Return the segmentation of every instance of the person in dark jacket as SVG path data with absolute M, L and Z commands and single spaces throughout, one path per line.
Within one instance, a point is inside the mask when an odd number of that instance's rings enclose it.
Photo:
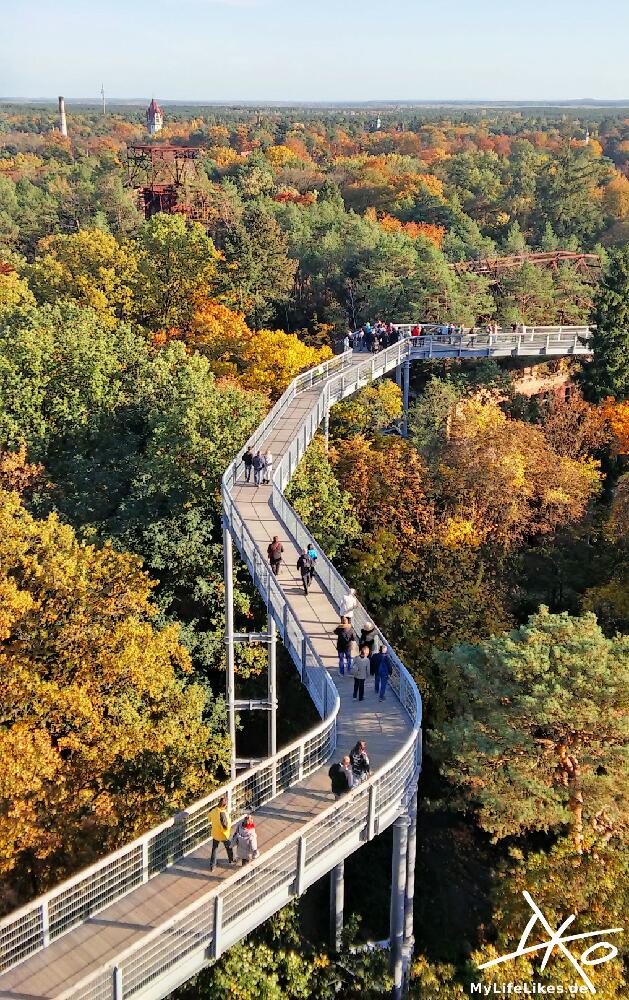
M 302 551 L 297 562 L 296 567 L 300 574 L 305 595 L 308 596 L 308 587 L 311 581 L 311 573 L 314 574 L 314 563 L 312 559 L 309 555 L 307 549 L 302 549 Z
M 359 647 L 367 646 L 369 651 L 369 656 L 371 656 L 376 650 L 378 636 L 374 624 L 371 622 L 367 622 L 361 630 L 359 641 Z
M 315 572 L 316 563 L 318 556 L 318 554 L 313 542 L 311 541 L 307 548 L 307 553 L 313 561 L 312 569 L 309 580 L 309 585 L 311 584 L 314 578 Z
M 257 487 L 260 485 L 262 473 L 265 468 L 265 460 L 259 450 L 253 458 L 254 479 L 254 483 Z
M 341 623 L 334 631 L 337 638 L 336 645 L 339 661 L 339 673 L 343 676 L 345 666 L 347 666 L 347 672 L 351 674 L 352 662 L 352 644 L 357 641 L 356 634 L 349 620 L 345 618 L 341 618 Z
M 251 477 L 251 473 L 253 465 L 254 457 L 251 447 L 248 447 L 245 452 L 243 456 L 243 461 L 245 469 L 245 481 L 249 484 Z
M 381 644 L 379 652 L 372 659 L 372 670 L 375 666 L 375 691 L 379 696 L 380 701 L 385 700 L 385 693 L 388 682 L 393 670 L 391 662 L 388 653 L 388 647 Z
M 358 741 L 350 752 L 350 759 L 355 783 L 365 780 L 371 776 L 370 763 L 367 751 L 367 746 L 365 741 Z
M 282 559 L 283 547 L 277 536 L 273 536 L 273 538 L 267 549 L 267 553 L 273 574 L 277 576 L 279 573 L 280 566 Z
M 341 762 L 337 762 L 330 768 L 328 773 L 331 780 L 332 791 L 337 799 L 351 790 L 354 784 L 354 777 L 349 756 L 345 756 Z

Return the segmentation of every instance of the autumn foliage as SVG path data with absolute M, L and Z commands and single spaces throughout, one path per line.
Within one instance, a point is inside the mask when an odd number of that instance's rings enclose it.
M 306 345 L 294 335 L 278 330 L 251 330 L 247 325 L 243 314 L 232 310 L 214 300 L 208 300 L 195 312 L 190 330 L 184 338 L 189 350 L 196 350 L 209 360 L 212 370 L 219 377 L 236 377 L 245 388 L 269 394 L 273 398 L 277 398 L 297 374 L 326 360 L 333 355 L 328 347 L 316 349 Z M 168 339 L 173 339 L 172 330 Z

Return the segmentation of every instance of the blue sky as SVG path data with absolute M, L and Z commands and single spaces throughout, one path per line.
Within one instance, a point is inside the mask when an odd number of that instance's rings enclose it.
M 103 81 L 107 94 L 113 97 L 148 97 L 205 100 L 245 100 L 493 99 L 628 98 L 627 41 L 629 37 L 629 0 L 461 0 L 197 0 L 0 0 L 0 96 L 96 96 Z

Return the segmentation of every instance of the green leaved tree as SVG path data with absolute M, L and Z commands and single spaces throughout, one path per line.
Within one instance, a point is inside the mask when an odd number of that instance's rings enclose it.
M 596 402 L 610 395 L 619 400 L 629 399 L 629 244 L 620 249 L 611 253 L 609 269 L 601 284 L 597 298 L 595 315 L 596 329 L 593 341 L 594 357 L 590 364 L 586 365 L 581 376 L 586 396 Z

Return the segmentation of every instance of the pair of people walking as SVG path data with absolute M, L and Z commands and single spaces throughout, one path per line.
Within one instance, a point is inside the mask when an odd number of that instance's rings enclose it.
M 239 859 L 243 866 L 258 856 L 257 833 L 252 816 L 247 813 L 239 824 L 232 838 L 231 821 L 229 813 L 227 796 L 223 796 L 209 814 L 209 820 L 211 828 L 212 844 L 210 860 L 210 873 L 216 868 L 217 851 L 220 844 L 225 846 L 229 865 L 235 865 Z M 234 859 L 234 844 L 235 845 L 238 858 Z
M 367 745 L 365 741 L 359 740 L 348 754 L 330 767 L 328 774 L 331 781 L 331 789 L 337 800 L 362 781 L 370 777 L 371 773 L 369 757 L 367 751 Z
M 254 477 L 254 485 L 258 486 L 262 484 L 270 484 L 273 472 L 273 457 L 271 452 L 268 448 L 263 454 L 258 450 L 254 456 L 252 448 L 248 447 L 243 456 L 243 461 L 245 469 L 245 482 L 250 483 L 252 469 Z

